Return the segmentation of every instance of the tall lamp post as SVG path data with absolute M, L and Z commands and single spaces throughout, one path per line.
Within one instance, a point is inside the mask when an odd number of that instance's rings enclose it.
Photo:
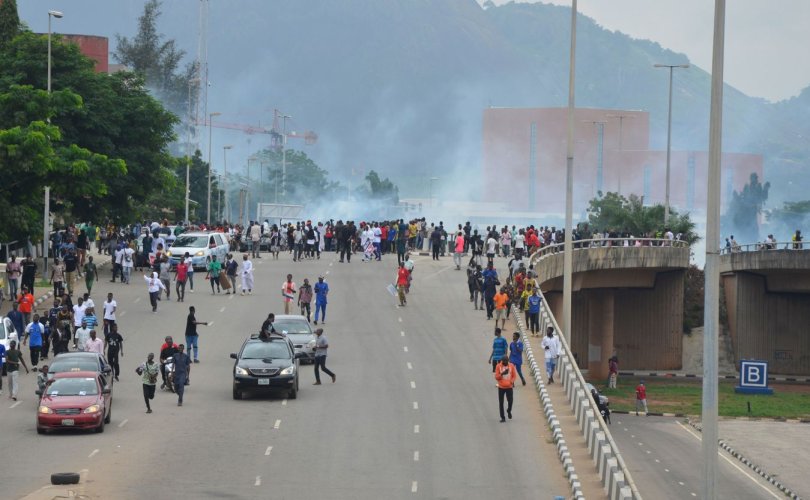
M 569 54 L 569 78 L 567 119 L 568 123 L 566 164 L 565 224 L 564 246 L 563 293 L 563 334 L 570 344 L 572 329 L 572 301 L 573 247 L 572 243 L 573 233 L 573 188 L 574 136 L 575 86 L 576 23 L 577 17 L 577 0 L 572 0 L 570 49 Z
M 617 190 L 618 194 L 621 195 L 622 189 L 621 184 L 622 174 L 622 170 L 624 167 L 623 163 L 624 158 L 622 154 L 623 148 L 623 123 L 625 119 L 633 119 L 637 117 L 635 115 L 623 114 L 608 114 L 605 118 L 618 118 L 619 122 L 619 147 L 620 165 L 617 170 L 618 174 L 617 178 L 618 180 L 617 185 L 618 183 Z
M 223 146 L 223 188 L 225 200 L 224 199 L 224 204 L 226 216 L 226 220 L 230 220 L 231 218 L 228 193 L 227 188 L 227 151 L 234 147 L 231 145 Z
M 291 119 L 292 117 L 288 115 L 282 115 L 283 127 L 282 134 L 282 170 L 281 189 L 282 203 L 286 203 L 286 146 L 287 138 L 286 123 L 287 119 Z
M 211 225 L 211 199 L 212 177 L 212 123 L 213 118 L 222 114 L 218 112 L 213 112 L 208 115 L 209 138 L 208 139 L 208 183 L 207 206 L 207 225 Z
M 669 86 L 668 109 L 667 147 L 666 157 L 665 202 L 665 215 L 664 222 L 667 223 L 669 219 L 670 207 L 670 170 L 671 148 L 671 132 L 672 108 L 673 72 L 675 68 L 689 68 L 689 64 L 668 65 L 666 64 L 654 64 L 655 68 L 669 68 Z
M 48 267 L 49 237 L 50 216 L 49 211 L 50 186 L 44 186 L 44 205 L 43 228 L 43 242 L 44 270 L 47 274 Z M 51 26 L 52 18 L 59 19 L 63 17 L 63 13 L 59 11 L 51 10 L 48 11 L 47 66 L 47 93 L 50 94 L 52 85 L 52 30 Z

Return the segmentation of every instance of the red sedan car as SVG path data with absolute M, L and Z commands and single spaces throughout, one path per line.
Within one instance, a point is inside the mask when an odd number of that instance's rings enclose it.
M 48 384 L 44 394 L 37 392 L 41 397 L 37 414 L 37 431 L 40 435 L 51 429 L 92 429 L 99 433 L 104 431 L 105 423 L 109 423 L 111 418 L 112 390 L 105 387 L 104 381 L 98 373 L 82 371 L 58 373 Z

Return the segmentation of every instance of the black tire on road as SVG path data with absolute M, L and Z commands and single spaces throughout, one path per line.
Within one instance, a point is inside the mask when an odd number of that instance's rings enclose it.
M 64 472 L 58 473 L 51 474 L 51 485 L 59 485 L 78 484 L 80 480 L 80 474 L 72 472 Z
M 240 391 L 235 387 L 233 389 L 233 399 L 236 400 L 241 400 L 243 396 L 242 397 L 242 392 Z

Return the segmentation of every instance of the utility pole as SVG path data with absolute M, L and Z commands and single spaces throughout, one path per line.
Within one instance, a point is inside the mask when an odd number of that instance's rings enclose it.
M 671 132 L 672 110 L 673 73 L 675 68 L 689 68 L 689 64 L 672 65 L 660 64 L 655 64 L 654 67 L 659 68 L 669 68 L 669 85 L 668 108 L 667 146 L 666 157 L 665 201 L 665 213 L 664 222 L 668 224 L 670 209 L 670 172 L 671 150 Z
M 618 169 L 617 168 L 618 176 L 617 175 L 618 182 L 617 191 L 619 195 L 621 195 L 622 187 L 621 188 L 622 170 L 624 167 L 624 163 L 621 163 L 623 159 L 621 153 L 623 150 L 623 123 L 624 119 L 634 119 L 637 117 L 635 115 L 625 114 L 609 114 L 605 116 L 608 118 L 618 118 L 619 122 L 619 143 L 620 161 Z
M 283 123 L 282 132 L 282 197 L 282 203 L 286 203 L 286 147 L 287 139 L 286 120 L 293 117 L 287 115 L 283 115 L 282 118 Z
M 213 112 L 208 114 L 208 125 L 209 129 L 208 146 L 208 185 L 207 208 L 207 225 L 211 225 L 211 205 L 212 171 L 212 130 L 213 126 L 212 122 L 213 118 L 222 114 L 218 112 Z M 207 93 L 207 85 L 206 87 L 206 95 Z
M 563 304 L 563 333 L 570 344 L 572 333 L 572 296 L 573 248 L 572 242 L 573 234 L 573 177 L 574 143 L 575 81 L 576 28 L 577 12 L 577 0 L 572 0 L 569 74 L 568 123 L 566 175 L 565 222 L 564 249 Z
M 49 243 L 50 214 L 49 210 L 50 190 L 50 186 L 45 186 L 44 191 L 43 233 L 43 255 L 44 261 L 43 271 L 47 276 L 48 265 Z M 58 11 L 50 10 L 48 13 L 48 27 L 47 48 L 48 52 L 47 57 L 47 92 L 50 97 L 52 84 L 52 33 L 51 22 L 53 17 L 58 19 L 63 17 L 63 13 Z M 47 122 L 50 123 L 50 117 Z M 8 261 L 8 256 L 5 257 Z

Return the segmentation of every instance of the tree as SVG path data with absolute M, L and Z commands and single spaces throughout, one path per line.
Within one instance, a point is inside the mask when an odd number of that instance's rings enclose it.
M 156 96 L 170 110 L 180 116 L 187 114 L 189 107 L 189 82 L 198 75 L 196 63 L 188 64 L 184 70 L 179 70 L 185 51 L 178 49 L 174 39 L 165 40 L 164 36 L 157 31 L 157 23 L 161 13 L 159 0 L 149 0 L 145 3 L 143 12 L 138 21 L 138 32 L 133 40 L 116 34 L 117 47 L 113 55 L 116 60 L 144 78 L 147 87 L 153 90 Z M 196 97 L 196 93 L 191 96 L 192 105 Z
M 395 205 L 399 203 L 398 188 L 394 183 L 387 178 L 381 179 L 378 173 L 371 169 L 365 177 L 367 184 L 358 188 L 358 192 L 363 196 L 367 196 L 373 199 L 384 201 L 391 205 Z
M 734 191 L 726 213 L 722 220 L 724 234 L 736 234 L 735 239 L 742 243 L 752 243 L 759 240 L 759 219 L 764 204 L 768 197 L 770 182 L 760 183 L 756 173 L 751 173 L 749 181 L 740 192 Z
M 652 235 L 669 227 L 674 234 L 681 233 L 684 240 L 692 244 L 699 240 L 694 224 L 688 214 L 680 214 L 676 211 L 671 209 L 669 222 L 665 225 L 664 218 L 665 210 L 663 205 L 645 206 L 639 196 L 632 195 L 628 198 L 613 192 L 608 192 L 604 196 L 590 200 L 588 210 L 588 221 L 592 230 L 621 232 L 626 231 L 637 237 Z
M 4 47 L 15 37 L 20 33 L 21 26 L 18 13 L 16 0 L 2 0 L 0 3 L 0 50 Z
M 806 200 L 795 202 L 784 202 L 783 207 L 778 209 L 771 210 L 767 215 L 768 221 L 772 223 L 776 228 L 773 232 L 776 236 L 777 241 L 788 241 L 791 235 L 795 230 L 805 228 L 810 217 L 810 200 Z
M 263 198 L 283 203 L 303 205 L 322 198 L 329 193 L 333 192 L 338 183 L 328 180 L 328 172 L 320 167 L 302 151 L 288 149 L 286 156 L 286 174 L 285 178 L 286 192 L 286 199 L 282 192 L 282 152 L 278 150 L 266 149 L 254 154 L 265 166 L 264 181 L 260 189 L 264 190 Z M 230 200 L 238 199 L 239 184 L 248 180 L 242 175 L 229 175 Z M 256 197 L 254 187 L 258 185 L 255 175 L 251 180 L 251 198 L 257 200 L 262 197 Z

